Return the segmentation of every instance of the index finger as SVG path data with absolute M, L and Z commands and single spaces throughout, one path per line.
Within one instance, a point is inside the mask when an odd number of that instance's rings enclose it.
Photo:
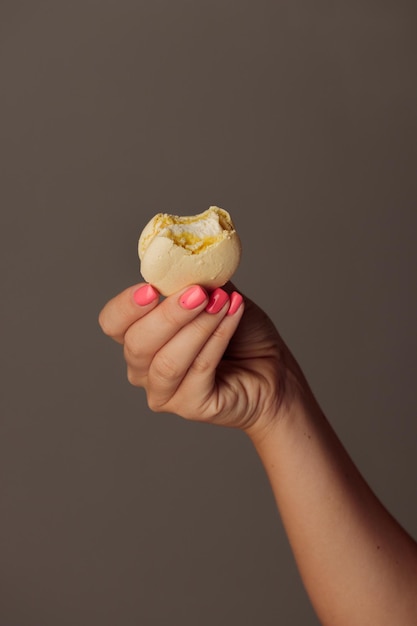
M 123 343 L 125 333 L 132 324 L 145 315 L 157 305 L 159 301 L 159 292 L 152 285 L 145 283 L 140 283 L 126 289 L 112 299 L 104 306 L 99 315 L 98 319 L 100 327 L 104 333 L 119 343 Z

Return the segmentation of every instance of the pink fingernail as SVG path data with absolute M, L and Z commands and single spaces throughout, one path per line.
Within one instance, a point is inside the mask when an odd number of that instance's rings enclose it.
M 243 301 L 243 298 L 241 294 L 237 292 L 233 292 L 230 297 L 230 306 L 227 315 L 232 315 L 236 313 Z
M 151 285 L 147 284 L 138 288 L 133 294 L 133 298 L 136 303 L 141 306 L 145 306 L 149 304 L 158 298 L 158 293 Z
M 205 311 L 211 314 L 215 314 L 219 312 L 228 301 L 229 297 L 227 293 L 221 288 L 216 288 L 211 294 Z
M 201 305 L 207 298 L 207 294 L 203 288 L 199 286 L 193 286 L 183 293 L 179 301 L 182 307 L 188 310 L 194 309 Z

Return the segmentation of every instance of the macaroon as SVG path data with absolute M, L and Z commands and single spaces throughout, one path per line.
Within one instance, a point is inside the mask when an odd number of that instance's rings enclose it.
M 178 216 L 160 212 L 150 220 L 141 233 L 138 244 L 141 274 L 146 281 L 155 286 L 162 295 L 168 296 L 192 284 L 198 284 L 210 290 L 223 286 L 234 274 L 240 262 L 242 249 L 241 241 L 236 231 L 230 215 L 227 211 L 216 206 L 212 206 L 204 212 L 191 216 Z

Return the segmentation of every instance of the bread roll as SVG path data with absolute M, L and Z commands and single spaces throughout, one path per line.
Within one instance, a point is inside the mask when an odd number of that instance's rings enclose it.
M 241 242 L 228 212 L 216 206 L 211 206 L 208 210 L 196 215 L 183 217 L 162 213 L 157 214 L 150 220 L 141 233 L 138 244 L 138 252 L 140 260 L 140 268 L 143 278 L 157 288 L 160 293 L 166 296 L 176 292 L 191 284 L 199 284 L 210 290 L 223 285 L 229 280 L 238 267 L 241 256 Z

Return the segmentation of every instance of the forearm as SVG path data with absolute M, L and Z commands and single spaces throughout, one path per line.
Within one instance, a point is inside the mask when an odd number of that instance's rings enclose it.
M 100 314 L 100 322 L 104 332 L 123 344 L 130 382 L 145 388 L 149 405 L 153 410 L 173 412 L 182 416 L 247 430 L 264 464 L 304 583 L 319 616 L 325 626 L 415 626 L 417 622 L 417 546 L 382 506 L 362 478 L 319 409 L 297 364 L 269 319 L 253 302 L 221 291 L 210 295 L 197 285 L 159 301 L 158 294 L 148 285 L 141 284 L 126 290 L 107 304 Z
M 280 416 L 266 433 L 250 435 L 267 472 L 279 510 L 305 586 L 319 617 L 325 626 L 391 626 L 395 623 L 404 626 L 414 626 L 417 622 L 417 553 L 416 544 L 384 508 L 363 479 L 315 402 L 308 390 L 304 395 L 298 393 L 285 416 Z

